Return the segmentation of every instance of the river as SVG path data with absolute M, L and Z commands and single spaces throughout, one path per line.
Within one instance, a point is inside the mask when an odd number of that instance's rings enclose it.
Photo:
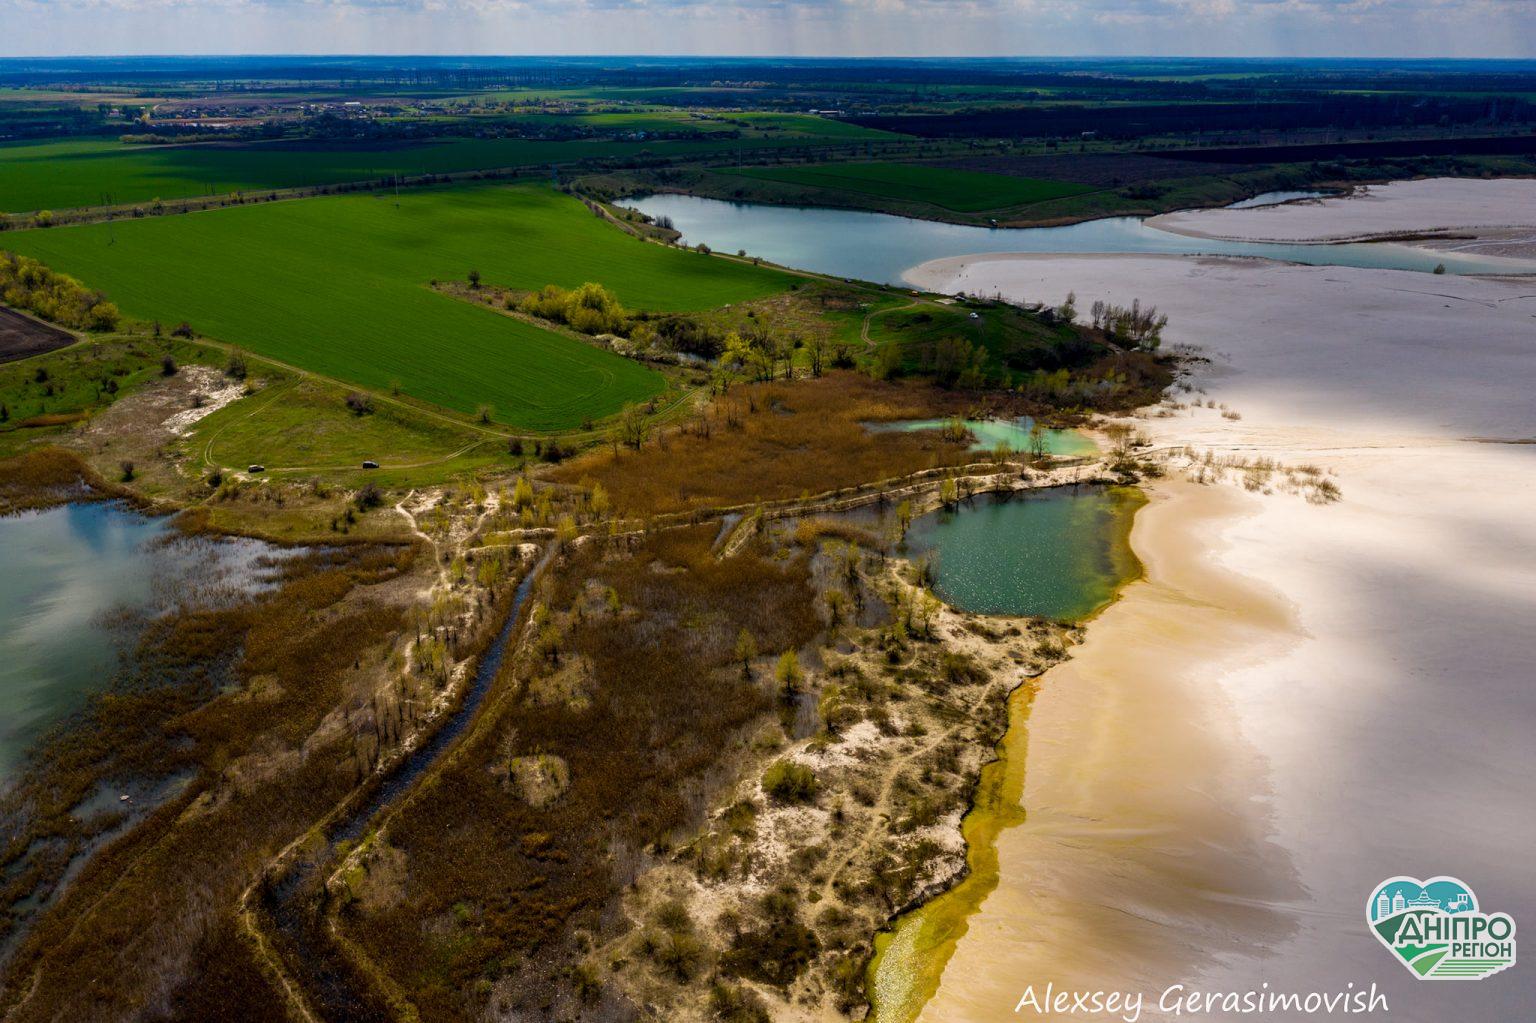
M 1431 271 L 1441 264 L 1449 274 L 1536 273 L 1536 262 L 1383 243 L 1316 244 L 1251 242 L 1198 238 L 1160 230 L 1135 217 L 1115 217 L 1054 228 L 990 229 L 858 211 L 746 204 L 675 194 L 660 194 L 627 201 L 629 206 L 654 217 L 668 216 L 687 244 L 704 243 L 717 251 L 743 251 L 779 264 L 836 276 L 890 284 L 905 284 L 907 270 L 937 258 L 988 253 L 1062 253 L 1244 256 L 1303 264 Z

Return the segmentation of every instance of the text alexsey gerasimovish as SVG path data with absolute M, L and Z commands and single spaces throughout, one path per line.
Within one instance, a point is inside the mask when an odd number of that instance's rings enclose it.
M 1344 989 L 1326 992 L 1272 991 L 1266 981 L 1256 989 L 1245 991 L 1195 991 L 1182 984 L 1173 984 L 1163 990 L 1154 1003 L 1142 992 L 1090 990 L 1057 990 L 1052 982 L 1039 989 L 1032 985 L 1027 987 L 1013 1009 L 1016 1014 L 1029 1013 L 1040 1016 L 1081 1014 L 1087 1016 L 1117 1015 L 1129 1023 L 1137 1023 L 1145 1009 L 1153 1007 L 1164 1015 L 1183 1016 L 1281 1013 L 1336 1014 L 1386 1013 L 1390 1011 L 1386 998 L 1374 982 L 1367 988 L 1359 988 L 1351 981 Z

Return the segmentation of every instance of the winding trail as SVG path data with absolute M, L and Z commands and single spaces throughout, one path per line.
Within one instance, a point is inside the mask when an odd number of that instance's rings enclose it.
M 876 317 L 926 304 L 933 304 L 930 300 L 916 299 L 903 305 L 872 310 L 863 318 L 861 325 L 860 336 L 868 351 L 872 351 L 878 347 L 878 343 L 873 341 L 869 333 L 872 320 Z

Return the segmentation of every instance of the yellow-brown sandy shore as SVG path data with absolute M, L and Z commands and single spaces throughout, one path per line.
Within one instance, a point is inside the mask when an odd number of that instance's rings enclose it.
M 1146 574 L 1095 620 L 1070 661 L 1050 672 L 1006 755 L 1027 755 L 1023 800 L 1026 818 L 996 841 L 1002 883 L 986 902 L 922 1019 L 988 1021 L 1008 1015 L 1025 987 L 1019 964 L 1029 963 L 1029 983 L 1067 989 L 1143 990 L 1178 971 L 1190 957 L 1211 955 L 1226 943 L 1273 940 L 1287 933 L 1287 920 L 1267 907 L 1298 894 L 1283 852 L 1269 844 L 1265 807 L 1247 798 L 1266 784 L 1254 751 L 1230 736 L 1228 708 L 1202 685 L 1213 665 L 1282 649 L 1296 640 L 1295 618 L 1274 592 L 1208 561 L 1206 549 L 1224 520 L 1243 514 L 1244 497 L 1231 490 L 1180 482 L 1154 489 L 1151 503 L 1138 514 L 1131 542 L 1143 560 Z M 1264 862 L 1263 889 L 1255 892 L 1250 864 Z
M 1071 661 L 1044 677 L 1029 712 L 1021 823 L 997 837 L 1000 883 L 966 925 L 922 1019 L 942 1023 L 1035 1017 L 1013 1011 L 1025 989 L 1139 990 L 1153 1003 L 1164 988 L 1330 990 L 1379 984 L 1398 1020 L 1509 1019 L 1530 1008 L 1529 988 L 1494 978 L 1474 986 L 1418 983 L 1376 945 L 1362 921 L 1371 886 L 1394 874 L 1452 874 L 1470 883 L 1484 903 L 1521 917 L 1536 912 L 1536 879 L 1522 853 L 1536 838 L 1536 781 L 1525 754 L 1536 708 L 1528 667 L 1536 658 L 1536 531 L 1527 500 L 1536 490 L 1536 445 L 1536 404 L 1527 393 L 1536 373 L 1536 290 L 1524 284 L 1401 272 L 1170 257 L 1003 257 L 949 259 L 921 269 L 923 285 L 1053 302 L 1075 289 L 1080 309 L 1097 298 L 1151 302 L 1171 313 L 1169 340 L 1197 345 L 1207 359 L 1190 393 L 1139 423 L 1158 446 L 1248 462 L 1316 466 L 1343 489 L 1341 502 L 1313 505 L 1263 471 L 1206 472 L 1207 485 L 1172 478 L 1156 483 L 1131 540 L 1148 573 L 1093 623 Z M 1141 1019 L 1172 1018 L 1149 1005 Z

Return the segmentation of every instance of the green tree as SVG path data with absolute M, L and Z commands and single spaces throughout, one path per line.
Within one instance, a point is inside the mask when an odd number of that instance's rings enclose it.
M 744 626 L 739 633 L 735 648 L 735 659 L 740 662 L 744 677 L 750 677 L 751 662 L 758 654 L 758 650 L 754 635 Z
M 802 680 L 802 675 L 797 656 L 793 650 L 786 650 L 779 657 L 775 671 L 775 677 L 784 696 L 789 697 L 798 693 Z

